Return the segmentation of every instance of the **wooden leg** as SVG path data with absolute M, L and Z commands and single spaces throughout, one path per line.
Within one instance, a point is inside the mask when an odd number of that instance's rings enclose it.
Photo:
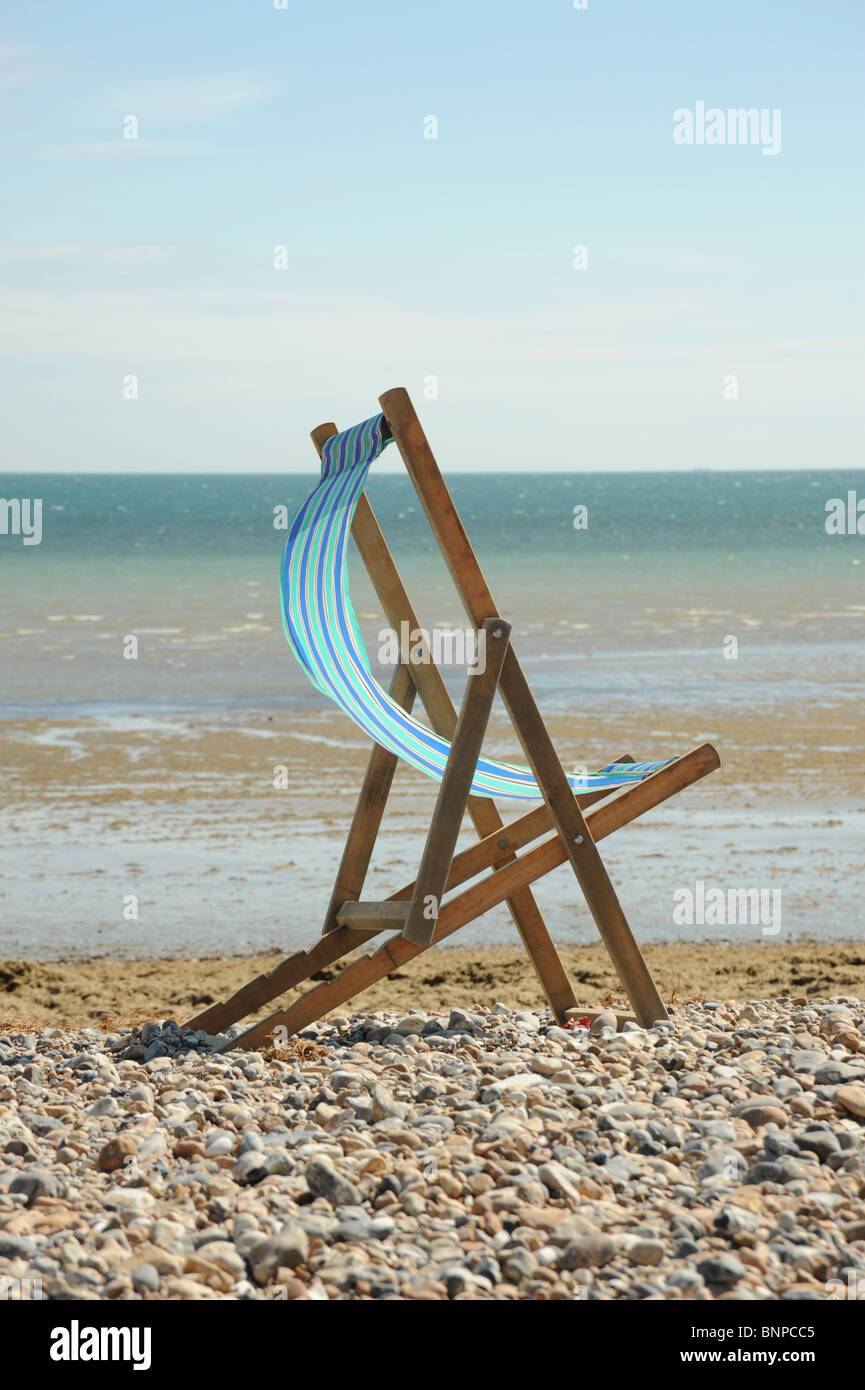
M 514 657 L 505 693 L 505 670 L 502 674 L 502 691 L 511 711 L 526 754 L 545 797 L 563 845 L 611 959 L 627 992 L 639 1021 L 644 1026 L 669 1017 L 634 937 L 584 817 L 573 796 L 565 774 L 521 668 Z
M 486 660 L 483 672 L 469 675 L 461 710 L 437 797 L 403 935 L 409 941 L 419 945 L 429 945 L 432 939 L 478 759 L 480 754 L 510 633 L 510 625 L 498 618 L 482 622 L 479 630 L 484 633 Z
M 281 962 L 271 971 L 248 982 L 228 1000 L 211 1005 L 190 1020 L 187 1025 L 214 1033 L 225 1029 L 242 1017 L 257 1010 L 359 946 L 357 936 L 342 930 L 329 934 L 327 943 L 321 942 L 309 951 L 301 951 Z M 548 808 L 544 805 L 500 828 L 454 857 L 446 886 L 448 891 L 489 868 L 497 869 L 516 859 L 516 851 L 552 828 L 552 820 Z M 717 754 L 713 763 L 698 771 L 692 754 L 680 761 L 696 768 L 691 781 L 718 766 Z M 414 881 L 393 893 L 391 899 L 409 901 L 414 890 Z M 525 894 L 535 902 L 528 886 L 514 890 L 507 902 L 519 902 Z M 608 796 L 606 792 L 593 792 L 580 799 L 584 807 Z M 554 1015 L 560 1023 L 565 1017 L 565 1011 L 560 1016 L 550 1000 Z M 615 760 L 619 762 L 633 761 L 626 754 Z M 708 744 L 696 754 L 708 749 L 714 755 Z
M 526 755 L 552 815 L 567 855 L 612 960 L 627 991 L 638 1018 L 645 1026 L 668 1015 L 637 945 L 606 870 L 580 811 L 512 646 L 508 646 L 499 687 Z M 477 623 L 497 610 L 443 478 L 406 392 L 399 388 L 380 397 L 380 404 L 469 616 Z
M 249 981 L 227 999 L 208 1006 L 188 1020 L 184 1027 L 214 1033 L 223 1031 L 239 1019 L 256 1012 L 266 1004 L 312 977 L 355 949 L 360 944 L 357 934 L 346 928 L 321 936 L 311 949 L 297 952 L 279 963 L 274 969 Z

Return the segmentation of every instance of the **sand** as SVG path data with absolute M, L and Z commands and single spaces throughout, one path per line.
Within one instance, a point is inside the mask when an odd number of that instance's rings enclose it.
M 169 1017 L 182 1021 L 214 1001 L 224 998 L 253 976 L 271 970 L 281 958 L 277 952 L 244 957 L 140 959 L 124 961 L 101 958 L 50 963 L 10 959 L 0 961 L 0 1029 L 14 1029 L 26 1021 L 57 1026 L 110 1025 Z M 745 946 L 717 944 L 660 944 L 644 948 L 647 960 L 667 1004 L 715 999 L 736 1000 L 798 996 L 865 995 L 865 945 L 855 942 L 762 943 Z M 541 1007 L 541 993 L 526 953 L 514 948 L 443 948 L 424 954 L 359 996 L 350 1009 L 361 1010 L 418 1008 L 429 1012 L 501 1002 L 513 1007 Z M 603 946 L 563 947 L 561 954 L 576 987 L 579 1003 L 588 1007 L 625 1000 Z
M 305 949 L 318 933 L 369 751 L 364 737 L 336 713 L 318 710 L 304 715 L 182 716 L 162 721 L 130 718 L 122 731 L 101 720 L 0 722 L 0 752 L 6 803 L 0 822 L 5 852 L 0 877 L 0 956 L 35 960 L 234 955 Z M 698 717 L 647 708 L 636 718 L 611 710 L 595 723 L 585 714 L 552 718 L 552 732 L 568 766 L 581 758 L 594 767 L 624 751 L 645 758 L 681 752 L 707 739 L 719 749 L 723 768 L 606 841 L 604 856 L 638 941 L 712 941 L 717 934 L 675 924 L 674 893 L 701 880 L 727 888 L 759 888 L 782 893 L 782 939 L 865 939 L 865 910 L 859 890 L 865 811 L 860 760 L 851 755 L 863 733 L 842 701 L 819 713 L 787 703 L 781 713 L 745 715 L 728 707 Z M 416 874 L 434 798 L 434 785 L 412 769 L 399 768 L 364 896 L 385 898 Z M 595 929 L 566 868 L 540 884 L 538 899 L 554 938 L 572 945 L 595 942 Z M 466 946 L 509 947 L 515 938 L 503 907 L 487 915 Z M 502 719 L 496 718 L 490 752 L 506 758 L 520 755 Z M 276 767 L 286 769 L 288 786 L 274 788 Z M 138 902 L 134 921 L 125 916 L 131 896 Z M 506 821 L 526 807 L 503 807 Z
M 99 721 L 4 721 L 0 733 L 7 786 L 6 867 L 0 880 L 5 923 L 0 928 L 0 1021 L 83 1025 L 104 1019 L 187 1018 L 315 940 L 368 754 L 366 742 L 335 713 L 251 715 L 240 721 L 193 717 L 113 731 Z M 665 1001 L 864 993 L 865 935 L 861 901 L 862 763 L 850 754 L 862 739 L 861 720 L 841 699 L 814 709 L 795 704 L 747 715 L 724 703 L 700 716 L 662 711 L 605 711 L 601 724 L 588 713 L 553 717 L 551 727 L 566 763 L 581 757 L 594 766 L 624 751 L 643 757 L 678 752 L 708 738 L 721 752 L 723 769 L 608 841 L 605 853 L 640 944 L 672 935 L 673 890 L 702 878 L 729 886 L 779 887 L 785 896 L 781 936 L 718 944 L 717 929 L 679 928 L 702 939 L 645 946 L 647 958 Z M 357 1008 L 438 1009 L 494 1003 L 536 1008 L 542 1000 L 529 960 L 512 942 L 513 929 L 503 909 L 484 918 L 485 942 L 436 949 L 359 996 Z M 618 983 L 570 875 L 563 868 L 538 889 L 545 914 L 585 1007 L 601 1004 Z M 433 792 L 425 778 L 402 768 L 394 788 L 366 897 L 385 896 L 414 877 Z M 519 757 L 502 719 L 495 719 L 492 753 Z M 122 920 L 125 894 L 140 895 L 140 920 Z M 290 768 L 290 786 L 275 792 L 271 778 L 277 762 Z

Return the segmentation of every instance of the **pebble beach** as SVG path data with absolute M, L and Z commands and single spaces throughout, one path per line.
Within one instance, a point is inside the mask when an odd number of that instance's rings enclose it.
M 212 1038 L 167 1019 L 134 1028 L 10 1031 L 0 1035 L 0 1275 L 5 1297 L 59 1300 L 632 1300 L 751 1301 L 849 1299 L 865 1287 L 865 1005 L 846 996 L 681 1004 L 668 1021 L 645 1030 L 602 1012 L 589 1027 L 559 1028 L 547 1014 L 505 1006 L 405 1014 L 381 1012 L 335 1017 L 255 1054 L 231 1048 L 232 1033 Z

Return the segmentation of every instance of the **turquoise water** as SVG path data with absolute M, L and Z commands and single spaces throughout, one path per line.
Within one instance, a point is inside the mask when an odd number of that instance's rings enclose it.
M 853 491 L 865 499 L 865 470 L 816 472 L 455 475 L 448 480 L 501 612 L 513 622 L 521 656 L 553 703 L 586 680 L 586 659 L 598 663 L 612 692 L 628 699 L 635 653 L 640 653 L 641 686 L 701 683 L 701 653 L 713 652 L 729 632 L 745 642 L 770 684 L 777 666 L 804 652 L 803 678 L 816 652 L 841 655 L 840 680 L 859 680 L 865 611 L 865 536 L 827 536 L 825 502 Z M 3 673 L 0 714 L 74 714 L 92 709 L 312 707 L 319 698 L 297 671 L 283 640 L 278 602 L 279 561 L 284 533 L 274 528 L 274 507 L 295 508 L 314 484 L 314 475 L 0 475 L 1 496 L 43 498 L 42 544 L 25 547 L 18 536 L 0 536 Z M 428 625 L 463 621 L 462 613 L 407 477 L 372 477 L 368 492 L 422 620 Z M 351 589 L 373 654 L 384 619 L 358 562 Z M 135 663 L 122 660 L 122 639 L 130 633 L 138 636 L 142 657 Z M 588 528 L 574 530 L 576 505 L 588 508 Z
M 855 490 L 865 500 L 865 469 L 815 472 L 674 472 L 615 474 L 510 473 L 452 474 L 446 481 L 479 550 L 507 535 L 515 554 L 536 556 L 539 543 L 570 555 L 573 538 L 572 508 L 580 502 L 589 506 L 590 523 L 580 540 L 599 554 L 621 545 L 641 551 L 666 551 L 687 539 L 690 551 L 721 549 L 732 540 L 786 551 L 793 542 L 813 550 L 825 546 L 825 499 Z M 2 496 L 42 496 L 45 514 L 43 553 L 67 552 L 127 556 L 131 549 L 149 556 L 256 554 L 272 528 L 272 507 L 285 503 L 293 510 L 316 483 L 317 474 L 266 475 L 53 474 L 23 475 L 0 473 Z M 408 478 L 372 474 L 367 491 L 384 525 L 399 518 L 407 547 L 434 550 Z
M 272 525 L 275 506 L 293 511 L 316 481 L 313 476 L 6 476 L 0 477 L 0 496 L 43 498 L 43 539 L 37 547 L 0 534 L 0 760 L 6 793 L 0 817 L 0 955 L 153 954 L 306 947 L 318 929 L 367 753 L 363 737 L 304 679 L 283 638 L 278 591 L 283 532 Z M 643 939 L 712 939 L 672 920 L 674 893 L 698 880 L 784 891 L 784 934 L 844 938 L 865 932 L 861 893 L 865 660 L 865 536 L 827 536 L 825 502 L 853 491 L 865 499 L 865 471 L 599 475 L 456 475 L 451 489 L 544 713 L 554 716 L 563 756 L 583 756 L 585 739 L 606 758 L 627 746 L 636 757 L 670 756 L 707 737 L 721 748 L 722 772 L 609 841 L 606 856 L 632 924 Z M 423 623 L 462 623 L 464 616 L 407 478 L 373 475 L 368 492 Z M 433 787 L 409 771 L 397 777 L 372 898 L 414 877 Z M 537 888 L 552 931 L 563 940 L 594 940 L 596 934 L 564 869 Z M 351 587 L 371 654 L 385 620 L 357 560 Z M 511 942 L 514 930 L 501 908 L 460 934 L 459 942 Z M 274 764 L 293 769 L 289 791 L 274 790 Z M 140 919 L 127 922 L 122 907 L 128 893 L 140 897 Z M 456 700 L 466 674 L 454 668 L 443 672 Z M 588 508 L 588 530 L 573 529 L 574 506 Z M 636 737 L 606 734 L 617 714 Z M 122 657 L 128 636 L 138 638 L 138 660 Z M 738 661 L 721 655 L 731 635 L 740 644 Z M 763 940 L 744 926 L 737 939 Z

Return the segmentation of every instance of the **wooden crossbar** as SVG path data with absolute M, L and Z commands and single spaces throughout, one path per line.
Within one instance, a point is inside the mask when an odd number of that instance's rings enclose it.
M 218 1033 L 316 974 L 356 948 L 357 939 L 339 932 L 337 923 L 337 930 L 330 934 L 330 943 L 323 941 L 311 949 L 295 953 L 270 971 L 250 981 L 225 1001 L 210 1005 L 190 1020 L 188 1026 Z M 520 817 L 454 857 L 445 890 L 449 891 L 488 868 L 499 868 L 516 860 L 516 851 L 553 828 L 547 806 L 542 806 Z M 682 780 L 676 785 L 666 782 L 655 785 L 659 801 L 710 772 L 719 763 L 715 753 L 713 762 L 706 754 L 709 744 L 680 759 Z M 584 807 L 612 796 L 619 806 L 622 826 L 656 802 L 651 800 L 643 806 L 635 804 L 632 794 L 636 787 L 617 792 L 596 791 L 580 797 Z M 415 884 L 413 880 L 391 895 L 392 901 L 406 901 L 411 898 Z M 522 892 L 529 892 L 528 881 L 504 901 L 514 901 Z M 633 761 L 627 755 L 615 759 L 620 762 Z M 508 840 L 507 850 L 502 845 L 502 839 Z M 648 786 L 652 778 L 639 786 Z
M 226 1044 L 225 1048 L 254 1048 L 261 1045 L 277 1025 L 295 1033 L 335 1009 L 424 950 L 400 937 L 347 965 L 335 979 L 313 987 L 291 1004 L 287 1010 L 275 1012 Z M 596 843 L 719 767 L 721 762 L 713 746 L 705 743 L 639 783 L 629 787 L 588 813 L 586 821 Z M 467 923 L 502 902 L 514 889 L 534 881 L 567 861 L 567 856 L 558 834 L 479 881 L 441 907 L 433 942 L 438 944 Z M 308 974 L 305 959 L 310 952 L 291 959 L 297 962 L 296 984 L 324 967 L 319 957 Z M 356 947 L 356 941 L 346 942 L 344 951 L 333 954 L 332 962 Z
M 410 903 L 394 900 L 376 901 L 346 901 L 336 913 L 337 925 L 349 927 L 356 931 L 368 931 L 375 932 L 388 929 L 403 930 L 408 919 Z

